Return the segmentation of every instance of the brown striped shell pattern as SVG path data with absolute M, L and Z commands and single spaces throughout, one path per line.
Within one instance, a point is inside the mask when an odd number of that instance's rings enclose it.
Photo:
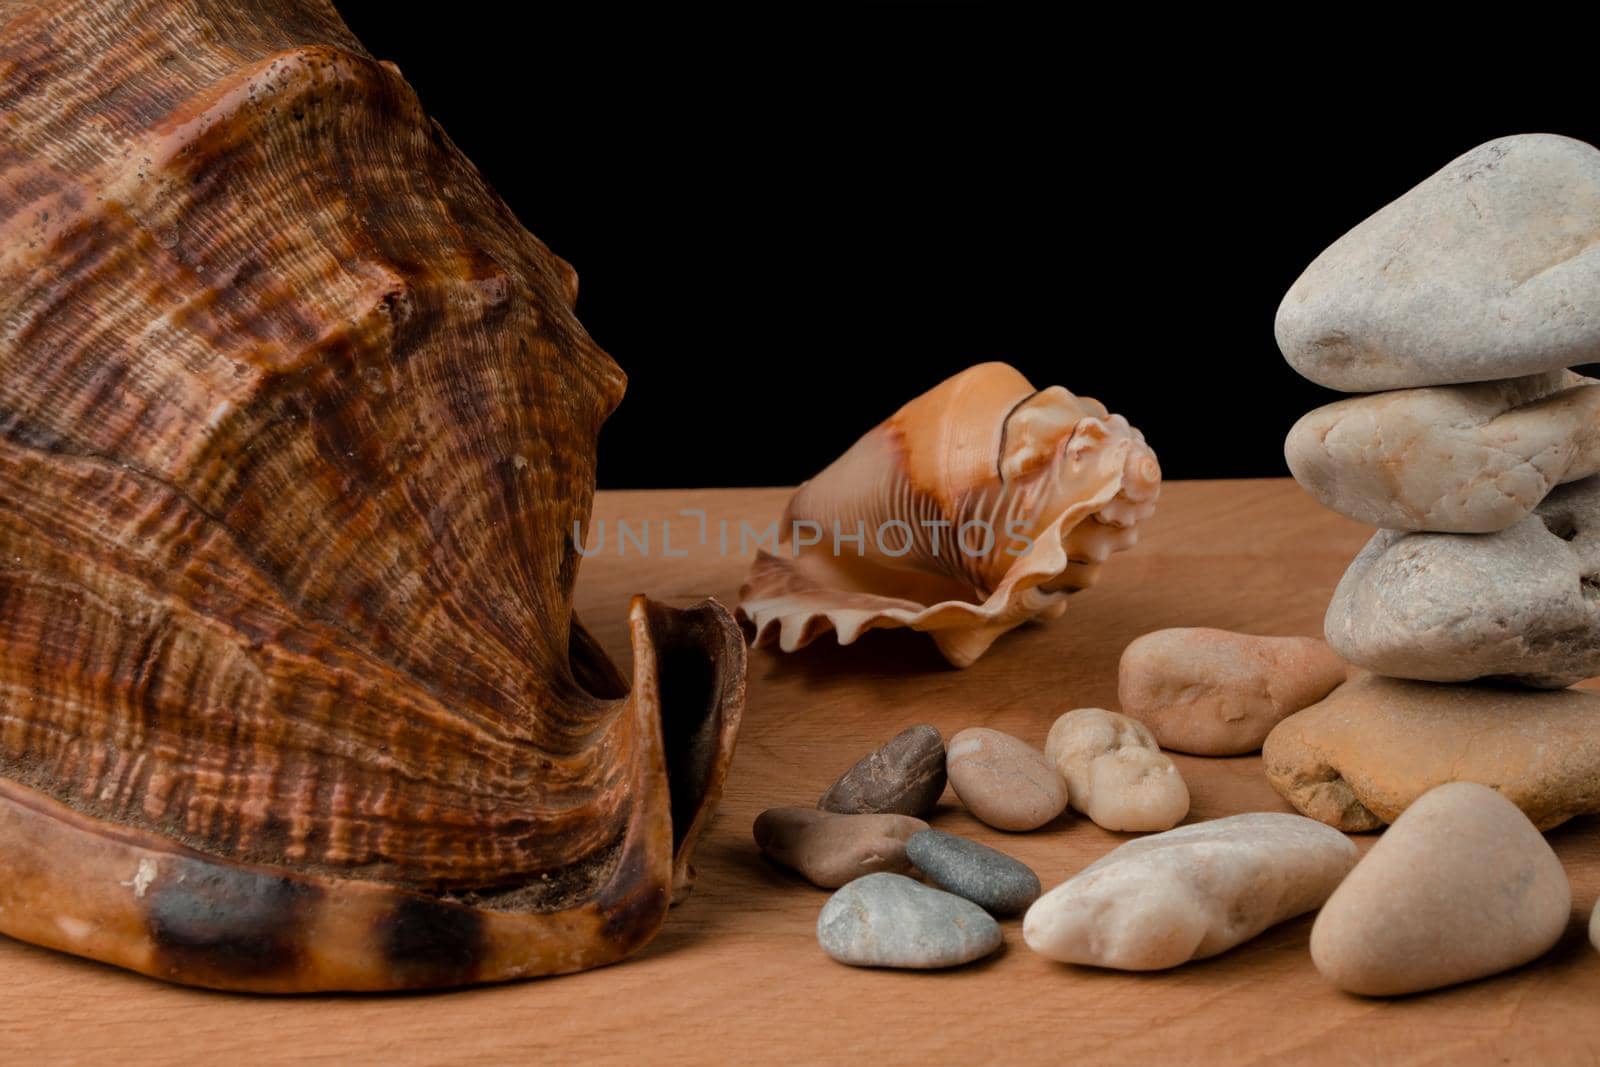
M 624 392 L 625 377 L 574 318 L 575 273 L 526 230 L 423 110 L 395 66 L 374 60 L 322 0 L 0 0 L 0 933 L 181 983 L 266 992 L 424 988 L 579 970 L 628 956 L 656 933 L 721 788 L 743 706 L 744 646 L 733 618 L 712 600 L 680 609 L 635 600 L 631 686 L 573 616 L 574 536 L 589 520 L 598 428 Z

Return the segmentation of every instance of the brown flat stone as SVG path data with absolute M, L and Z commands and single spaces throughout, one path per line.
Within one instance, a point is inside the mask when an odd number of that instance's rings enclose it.
M 1363 676 L 1339 688 L 1325 700 L 1282 721 L 1268 737 L 1263 750 L 1263 765 L 1274 787 L 1302 813 L 1347 831 L 1369 830 L 1394 821 L 1413 801 L 1434 787 L 1453 781 L 1472 781 L 1495 789 L 1519 807 L 1539 829 L 1548 829 L 1580 814 L 1600 812 L 1600 695 L 1578 690 L 1536 691 L 1477 685 L 1445 685 Z

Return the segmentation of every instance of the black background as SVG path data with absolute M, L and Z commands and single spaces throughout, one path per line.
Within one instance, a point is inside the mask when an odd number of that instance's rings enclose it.
M 972 362 L 1004 358 L 1035 381 L 1099 398 L 1147 433 L 1169 478 L 1281 475 L 1283 434 L 1300 414 L 1332 396 L 1297 377 L 1279 357 L 1271 332 L 1277 301 L 1305 265 L 1338 235 L 1463 151 L 1500 134 L 1539 130 L 1600 142 L 1592 57 L 1560 57 L 1558 30 L 1535 50 L 1490 45 L 1487 52 L 1383 44 L 1382 28 L 1321 55 L 1268 43 L 1239 57 L 1180 41 L 1159 52 L 1010 10 L 959 6 L 519 9 L 464 3 L 417 18 L 399 4 L 339 2 L 348 23 L 374 54 L 398 63 L 429 109 L 529 227 L 580 271 L 580 317 L 630 375 L 629 394 L 601 437 L 602 487 L 793 484 L 809 476 L 904 401 Z

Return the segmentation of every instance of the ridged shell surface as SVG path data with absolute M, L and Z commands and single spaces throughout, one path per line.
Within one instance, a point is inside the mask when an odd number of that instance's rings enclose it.
M 395 67 L 370 58 L 327 4 L 259 0 L 0 2 L 0 777 L 19 814 L 0 824 L 0 861 L 35 864 L 32 894 L 57 883 L 23 832 L 122 839 L 127 879 L 137 883 L 146 847 L 231 877 L 244 870 L 306 891 L 269 907 L 239 888 L 167 908 L 218 910 L 222 933 L 274 948 L 242 971 L 160 918 L 169 879 L 160 861 L 132 899 L 81 901 L 84 923 L 128 905 L 145 926 L 112 944 L 60 946 L 186 982 L 265 989 L 410 987 L 573 969 L 621 956 L 649 937 L 664 910 L 675 850 L 681 884 L 694 829 L 716 798 L 737 723 L 743 664 L 725 612 L 710 603 L 686 613 L 635 605 L 635 696 L 571 615 L 575 532 L 589 520 L 598 427 L 620 399 L 626 379 L 574 317 L 575 272 L 524 229 L 423 109 Z M 439 969 L 409 967 L 382 931 L 405 907 L 459 909 L 466 936 Z M 343 957 L 312 960 L 306 940 L 354 898 L 379 902 Z M 49 904 L 0 888 L 0 930 L 48 943 Z M 656 667 L 688 659 L 698 692 L 676 722 Z M 526 918 L 496 943 L 484 929 Z

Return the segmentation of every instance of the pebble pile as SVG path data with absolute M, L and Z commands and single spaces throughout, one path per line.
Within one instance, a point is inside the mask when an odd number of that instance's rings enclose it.
M 1051 733 L 1051 756 L 1015 736 L 979 726 L 958 732 L 946 747 L 938 730 L 928 723 L 911 726 L 856 762 L 823 795 L 816 808 L 777 807 L 761 812 L 752 828 L 757 846 L 768 859 L 822 888 L 836 889 L 819 918 L 816 936 L 827 954 L 840 962 L 867 967 L 934 969 L 967 964 L 996 950 L 1004 940 L 995 919 L 1018 917 L 1039 899 L 1043 886 L 1029 866 L 993 847 L 928 826 L 948 781 L 973 816 L 994 828 L 1021 833 L 1053 823 L 1067 808 L 1072 795 L 1067 773 L 1082 780 L 1087 810 L 1110 822 L 1173 825 L 1187 811 L 1188 795 L 1181 777 L 1140 724 L 1097 708 L 1065 714 Z
M 1307 267 L 1280 304 L 1275 333 L 1286 358 L 1302 375 L 1331 388 L 1369 394 L 1337 402 L 1304 417 L 1289 434 L 1285 453 L 1296 479 L 1328 507 L 1382 527 L 1350 566 L 1329 605 L 1324 628 L 1329 645 L 1346 660 L 1388 678 L 1449 683 L 1484 681 L 1554 691 L 1600 673 L 1600 383 L 1568 369 L 1600 358 L 1600 317 L 1593 312 L 1600 279 L 1600 149 L 1561 136 L 1520 134 L 1469 151 L 1345 235 Z M 1264 746 L 1269 776 L 1300 811 L 1348 829 L 1372 829 L 1437 784 L 1460 777 L 1495 786 L 1544 827 L 1600 804 L 1584 781 L 1595 774 L 1593 736 L 1600 732 L 1600 700 L 1556 697 L 1521 699 L 1498 690 L 1441 691 L 1376 682 L 1339 691 L 1323 706 L 1283 722 Z
M 1305 415 L 1287 437 L 1286 458 L 1297 481 L 1330 509 L 1381 528 L 1346 571 L 1325 616 L 1326 641 L 1339 656 L 1371 672 L 1275 726 L 1262 748 L 1268 779 L 1299 811 L 1345 831 L 1390 827 L 1318 915 L 1310 945 L 1316 966 L 1335 986 L 1371 995 L 1410 993 L 1486 976 L 1529 961 L 1552 946 L 1568 922 L 1571 892 L 1559 862 L 1539 831 L 1600 807 L 1600 697 L 1563 688 L 1600 673 L 1600 383 L 1570 369 L 1600 359 L 1600 150 L 1550 134 L 1502 138 L 1471 150 L 1345 235 L 1312 263 L 1281 302 L 1275 331 L 1286 359 L 1304 376 L 1329 388 L 1361 394 Z
M 1600 151 L 1584 143 L 1552 135 L 1521 135 L 1490 142 L 1462 156 L 1345 235 L 1316 259 L 1291 288 L 1279 308 L 1275 332 L 1288 362 L 1307 378 L 1334 389 L 1365 394 L 1310 413 L 1289 434 L 1285 455 L 1297 480 L 1332 510 L 1382 527 L 1342 581 L 1327 615 L 1327 641 L 1342 658 L 1380 674 L 1445 683 L 1490 678 L 1555 689 L 1600 673 L 1600 472 L 1600 384 L 1567 369 L 1600 359 L 1600 316 L 1594 313 L 1600 273 Z
M 1334 243 L 1297 281 L 1280 307 L 1276 333 L 1288 362 L 1312 381 L 1357 395 L 1304 416 L 1285 449 L 1294 476 L 1327 507 L 1380 528 L 1340 582 L 1325 619 L 1325 639 L 1254 636 L 1197 628 L 1151 632 L 1126 647 L 1117 678 L 1122 713 L 1083 707 L 1059 715 L 1040 748 L 999 731 L 974 726 L 944 742 L 933 725 L 914 725 L 856 763 L 810 808 L 771 808 L 756 821 L 755 839 L 767 857 L 834 893 L 818 917 L 817 940 L 830 957 L 855 966 L 924 969 L 959 966 L 991 955 L 1005 940 L 999 920 L 1023 914 L 1022 938 L 1034 952 L 1064 963 L 1132 971 L 1164 970 L 1225 952 L 1279 924 L 1319 909 L 1309 940 L 1311 962 L 1334 987 L 1366 996 L 1410 994 L 1491 975 L 1533 960 L 1556 944 L 1571 919 L 1572 887 L 1541 831 L 1600 808 L 1600 695 L 1565 688 L 1600 672 L 1600 384 L 1569 369 L 1600 358 L 1600 150 L 1557 136 L 1506 137 L 1469 152 Z M 975 819 L 1012 834 L 1058 824 L 1069 807 L 1107 830 L 1139 833 L 1045 894 L 1034 871 L 998 849 L 930 826 L 947 781 Z M 1301 814 L 1251 813 L 1186 825 L 1191 794 L 1166 748 L 1206 757 L 1260 752 L 1269 781 Z M 1387 829 L 1363 859 L 1345 833 Z M 1600 905 L 1587 928 L 1600 949 Z

